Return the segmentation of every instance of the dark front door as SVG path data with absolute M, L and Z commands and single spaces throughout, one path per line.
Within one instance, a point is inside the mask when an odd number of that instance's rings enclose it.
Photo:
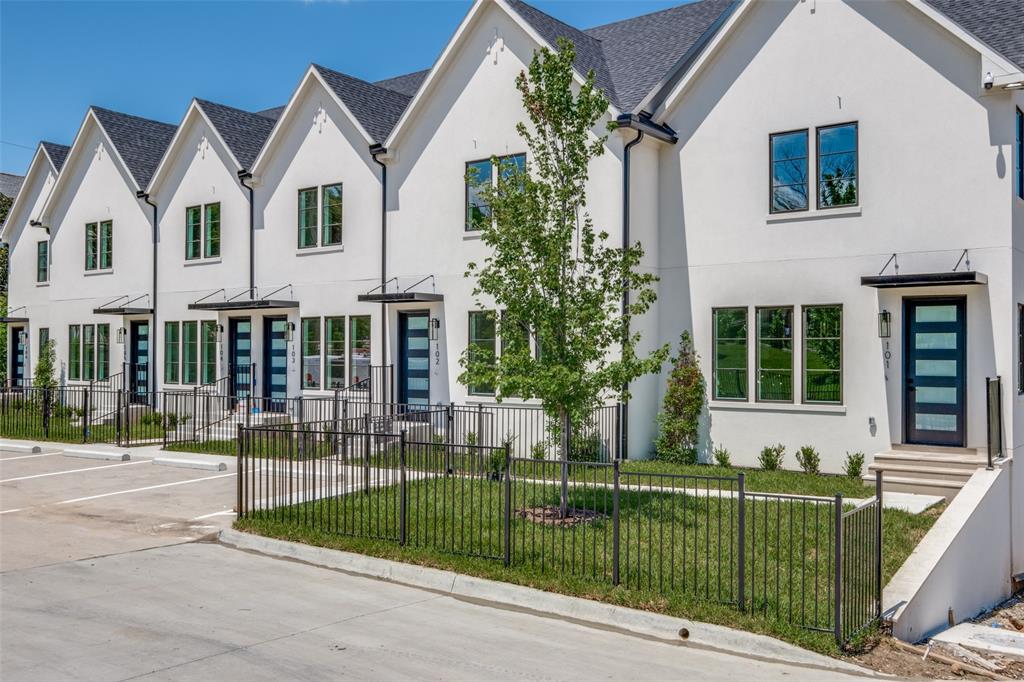
M 964 446 L 966 441 L 966 302 L 963 297 L 952 298 L 904 299 L 904 373 L 905 439 L 906 443 L 956 446 Z
M 24 327 L 10 327 L 9 332 L 11 355 L 10 361 L 11 373 L 11 385 L 16 388 L 20 388 L 25 386 L 25 379 L 26 341 L 27 333 Z
M 229 347 L 230 377 L 232 395 L 237 398 L 246 398 L 251 395 L 253 378 L 252 367 L 252 347 L 251 318 L 229 318 Z
M 419 405 L 429 405 L 430 398 L 429 381 L 430 362 L 429 353 L 429 312 L 409 312 L 399 314 L 400 330 L 400 357 L 399 402 L 404 404 Z
M 129 365 L 126 369 L 127 373 L 124 379 L 128 381 L 128 386 L 133 402 L 143 401 L 149 389 L 150 341 L 150 325 L 148 321 L 142 320 L 132 320 L 130 324 L 130 334 Z
M 288 323 L 286 317 L 263 317 L 263 368 L 264 377 L 263 386 L 264 410 L 270 412 L 284 412 L 287 398 L 287 331 Z

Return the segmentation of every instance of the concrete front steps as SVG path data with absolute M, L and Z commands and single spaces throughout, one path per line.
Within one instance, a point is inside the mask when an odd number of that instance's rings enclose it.
M 918 446 L 894 446 L 891 450 L 876 454 L 864 478 L 866 484 L 873 483 L 875 472 L 879 470 L 883 471 L 883 492 L 905 492 L 944 496 L 947 501 L 952 500 L 977 469 L 987 466 L 987 456 L 977 449 Z

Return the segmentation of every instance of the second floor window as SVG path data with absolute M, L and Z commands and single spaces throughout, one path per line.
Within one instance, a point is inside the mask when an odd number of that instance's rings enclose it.
M 808 210 L 808 130 L 790 132 L 770 135 L 771 199 L 770 212 L 775 213 Z
M 49 270 L 48 267 L 48 241 L 39 241 L 37 244 L 37 282 L 42 283 L 48 281 Z
M 99 270 L 104 270 L 112 268 L 112 221 L 102 221 L 104 222 L 86 224 L 85 257 L 85 267 L 86 271 Z
M 467 162 L 465 178 L 466 186 L 465 195 L 466 199 L 465 224 L 465 230 L 470 232 L 480 230 L 482 221 L 491 220 L 491 209 L 482 194 L 484 188 L 493 186 L 499 181 L 491 159 Z M 503 178 L 508 178 L 517 172 L 521 173 L 525 171 L 526 165 L 526 154 L 516 154 L 503 157 L 499 160 L 500 171 Z
M 186 239 L 185 256 L 186 260 L 196 260 L 202 258 L 216 258 L 220 256 L 220 202 L 199 206 L 199 205 L 186 208 L 186 224 L 185 235 Z
M 298 191 L 298 249 L 342 245 L 343 205 L 343 187 L 341 182 L 329 185 L 302 189 Z
M 817 128 L 818 208 L 825 208 L 854 205 L 858 204 L 858 128 L 856 122 Z

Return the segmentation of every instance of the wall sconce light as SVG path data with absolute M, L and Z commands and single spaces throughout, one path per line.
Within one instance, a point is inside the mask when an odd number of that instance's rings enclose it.
M 429 339 L 432 341 L 436 341 L 439 335 L 440 321 L 436 318 L 430 318 L 429 325 Z
M 890 338 L 891 334 L 891 315 L 888 310 L 884 310 L 879 313 L 878 320 L 878 330 L 879 338 Z
M 126 329 L 123 327 L 118 327 L 116 334 L 116 342 L 121 345 L 125 344 L 126 333 Z
M 290 342 L 293 340 L 295 328 L 295 323 L 291 322 L 288 322 L 285 331 L 284 338 L 286 342 Z
M 224 327 L 222 324 L 217 324 L 216 328 L 217 330 L 217 336 L 219 342 L 223 339 Z
M 20 330 L 18 333 L 18 342 L 21 344 L 26 344 L 28 340 L 28 333 L 24 330 Z

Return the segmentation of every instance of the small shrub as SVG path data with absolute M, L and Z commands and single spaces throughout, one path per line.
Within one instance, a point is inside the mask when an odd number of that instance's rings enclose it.
M 863 452 L 858 451 L 853 453 L 847 452 L 844 464 L 844 470 L 847 476 L 853 478 L 860 478 L 862 474 L 865 461 L 865 456 Z
M 584 434 L 575 434 L 570 438 L 568 460 L 574 462 L 598 462 L 600 459 L 600 436 L 596 431 L 592 431 Z
M 547 456 L 547 444 L 543 441 L 534 444 L 531 448 L 531 455 L 534 460 L 544 460 Z
M 731 468 L 731 455 L 728 449 L 723 447 L 716 447 L 713 452 L 714 461 L 719 466 L 725 468 Z
M 475 432 L 470 431 L 465 434 L 465 444 L 469 446 L 477 446 L 477 437 Z
M 505 467 L 506 461 L 505 452 L 496 450 L 491 452 L 489 457 L 487 470 L 490 478 L 495 481 L 501 480 Z
M 773 471 L 777 470 L 781 467 L 785 453 L 785 446 L 781 444 L 777 444 L 773 446 L 765 446 L 762 450 L 758 459 L 760 467 L 766 471 Z
M 706 388 L 704 377 L 700 367 L 700 359 L 694 348 L 690 332 L 683 332 L 679 346 L 678 355 L 674 358 L 661 411 L 657 417 L 659 433 L 655 442 L 656 458 L 666 461 L 685 464 L 696 464 L 698 460 L 699 431 L 700 419 L 705 404 Z
M 805 445 L 797 451 L 796 456 L 798 463 L 804 472 L 810 474 L 816 474 L 820 473 L 820 456 L 817 450 L 813 446 Z

